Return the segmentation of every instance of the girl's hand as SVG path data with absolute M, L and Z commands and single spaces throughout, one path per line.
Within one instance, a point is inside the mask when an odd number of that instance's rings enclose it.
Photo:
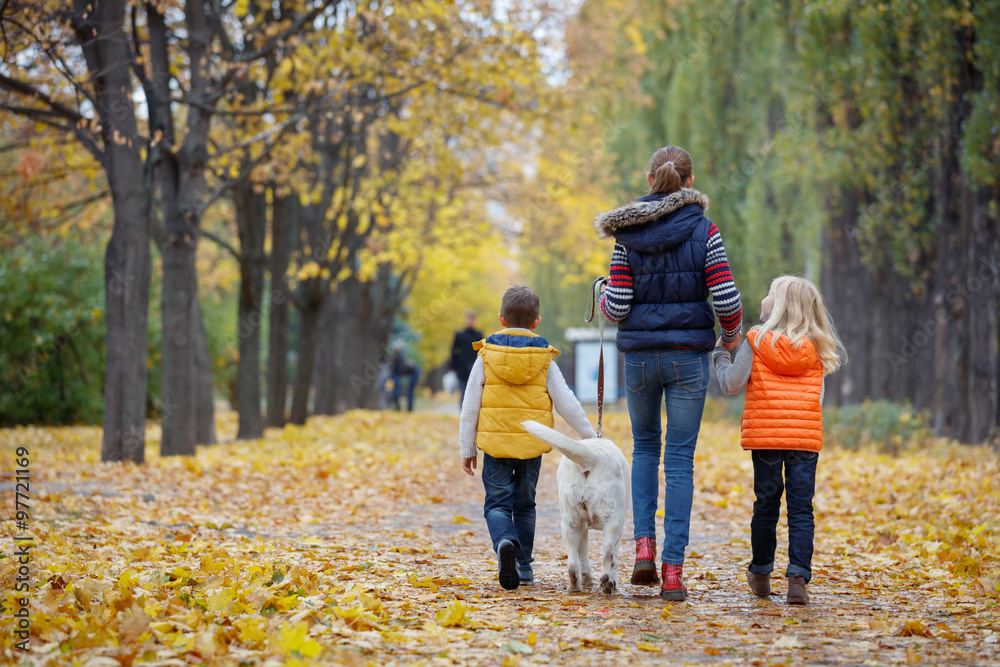
M 462 458 L 462 467 L 465 472 L 471 476 L 475 476 L 473 471 L 477 466 L 477 456 Z

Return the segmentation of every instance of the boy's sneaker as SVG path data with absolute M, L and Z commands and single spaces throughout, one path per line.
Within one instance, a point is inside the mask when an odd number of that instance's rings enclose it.
M 522 565 L 518 564 L 517 569 L 520 585 L 530 585 L 534 583 L 533 572 L 530 565 Z
M 636 559 L 631 580 L 631 584 L 636 585 L 645 585 L 654 586 L 660 583 L 657 577 L 655 559 L 656 543 L 655 538 L 646 537 L 636 538 Z
M 687 596 L 687 590 L 683 582 L 682 573 L 683 565 L 676 565 L 662 564 L 662 583 L 660 595 L 663 600 L 672 601 L 684 601 Z
M 809 597 L 806 587 L 806 580 L 801 576 L 791 576 L 787 578 L 788 582 L 788 588 L 786 600 L 788 604 L 799 604 L 803 605 L 808 604 Z
M 513 590 L 518 588 L 520 581 L 516 565 L 516 553 L 517 549 L 513 542 L 507 539 L 502 539 L 497 546 L 497 552 L 499 563 L 499 572 L 498 577 L 501 587 L 507 590 Z
M 754 594 L 763 597 L 771 596 L 771 578 L 770 574 L 759 574 L 747 571 L 747 581 Z

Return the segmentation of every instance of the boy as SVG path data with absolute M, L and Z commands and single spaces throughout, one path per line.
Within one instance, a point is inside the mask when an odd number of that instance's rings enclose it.
M 552 427 L 554 407 L 583 438 L 592 438 L 596 435 L 579 402 L 567 386 L 553 357 L 559 353 L 542 337 L 532 332 L 540 323 L 538 295 L 528 286 L 513 286 L 504 291 L 499 318 L 502 330 L 472 345 L 479 352 L 467 383 L 460 421 L 460 443 L 463 470 L 471 476 L 477 464 L 477 448 L 484 451 L 482 477 L 485 489 L 484 516 L 499 563 L 499 582 L 504 589 L 513 590 L 521 584 L 533 584 L 532 555 L 535 521 L 535 489 L 539 474 L 542 454 L 551 450 L 551 446 L 526 432 L 519 423 L 530 419 Z

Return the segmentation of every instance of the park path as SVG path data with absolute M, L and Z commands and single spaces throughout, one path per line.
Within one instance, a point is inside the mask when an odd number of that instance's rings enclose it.
M 626 583 L 635 558 L 632 540 L 622 541 L 619 593 L 607 598 L 596 589 L 568 596 L 555 479 L 558 455 L 545 455 L 537 494 L 536 585 L 501 591 L 482 513 L 482 481 L 460 472 L 454 414 L 353 413 L 267 433 L 263 440 L 202 447 L 194 458 L 157 458 L 153 430 L 146 466 L 95 464 L 100 440 L 96 429 L 34 429 L 0 432 L 6 445 L 32 442 L 37 462 L 34 560 L 38 585 L 33 598 L 34 654 L 21 664 L 128 665 L 243 664 L 623 664 L 999 664 L 997 513 L 1000 465 L 989 450 L 946 446 L 896 457 L 831 449 L 821 456 L 812 601 L 807 608 L 785 605 L 783 580 L 776 580 L 777 594 L 766 600 L 750 595 L 743 577 L 749 553 L 750 468 L 733 425 L 706 423 L 699 440 L 691 539 L 685 571 L 690 596 L 686 603 L 664 603 L 653 588 L 636 588 Z M 628 415 L 608 414 L 607 433 L 629 453 Z M 591 533 L 591 562 L 598 564 L 601 534 Z M 14 578 L 9 559 L 2 559 L 0 573 L 9 585 Z M 9 638 L 12 621 L 4 615 L 0 628 Z M 787 562 L 781 545 L 776 563 Z

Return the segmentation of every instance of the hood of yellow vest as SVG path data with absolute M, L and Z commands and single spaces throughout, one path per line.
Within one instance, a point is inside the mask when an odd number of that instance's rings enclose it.
M 772 346 L 773 331 L 763 332 L 759 329 L 753 329 L 747 334 L 753 347 L 754 356 L 759 355 L 764 364 L 774 372 L 783 375 L 799 375 L 815 367 L 819 360 L 814 344 L 807 338 L 802 338 L 796 348 L 785 335 L 781 334 Z
M 553 355 L 560 353 L 550 346 L 545 338 L 527 331 L 505 329 L 474 345 L 479 350 L 485 364 L 505 382 L 515 385 L 522 385 L 531 381 L 548 368 Z

